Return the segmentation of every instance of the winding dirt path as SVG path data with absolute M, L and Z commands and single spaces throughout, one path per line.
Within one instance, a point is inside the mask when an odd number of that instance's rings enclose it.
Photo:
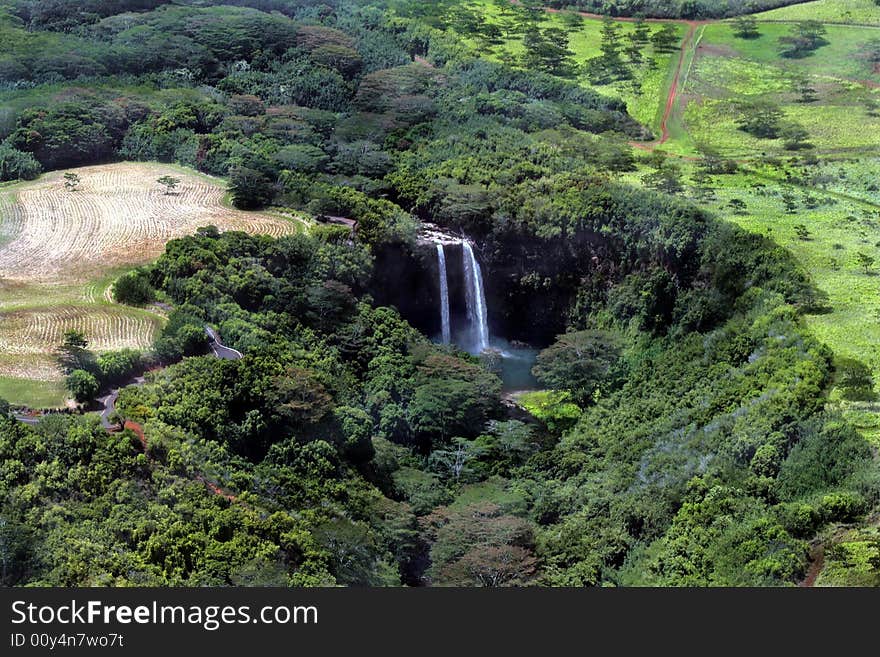
M 824 565 L 824 546 L 820 543 L 811 551 L 810 558 L 810 566 L 804 579 L 797 585 L 800 587 L 813 587 Z

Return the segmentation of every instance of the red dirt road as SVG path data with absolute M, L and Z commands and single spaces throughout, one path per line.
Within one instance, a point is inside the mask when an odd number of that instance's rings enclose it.
M 820 544 L 812 552 L 810 556 L 810 566 L 805 578 L 797 585 L 800 587 L 813 587 L 824 565 L 824 547 Z
M 687 33 L 683 39 L 675 74 L 671 85 L 669 91 L 663 116 L 661 120 L 661 136 L 658 142 L 658 146 L 664 144 L 669 138 L 668 122 L 676 102 L 681 71 L 686 55 L 687 50 L 692 42 L 698 23 L 692 21 L 688 22 L 689 28 Z
M 688 31 L 682 41 L 679 58 L 673 80 L 669 90 L 663 116 L 660 125 L 661 135 L 659 139 L 652 143 L 640 142 L 632 142 L 632 146 L 645 150 L 652 150 L 668 141 L 670 135 L 668 127 L 668 122 L 676 103 L 681 72 L 686 53 L 693 39 L 697 27 L 712 22 L 707 20 L 698 21 L 694 20 L 664 19 L 658 18 L 646 18 L 644 22 L 655 23 L 683 23 L 688 25 Z M 600 20 L 606 17 L 602 15 L 588 12 L 575 12 L 581 16 L 587 18 Z M 630 17 L 612 17 L 615 21 L 628 22 L 634 22 L 638 19 Z M 545 12 L 554 14 L 563 10 L 546 7 Z M 514 4 L 519 4 L 519 0 L 510 0 Z

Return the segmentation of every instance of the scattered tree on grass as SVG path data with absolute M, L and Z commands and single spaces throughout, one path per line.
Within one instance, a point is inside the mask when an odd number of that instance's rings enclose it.
M 808 76 L 801 74 L 796 74 L 793 81 L 793 86 L 795 91 L 801 95 L 797 102 L 804 103 L 810 103 L 818 101 L 818 96 L 816 90 Z
M 842 390 L 844 399 L 855 401 L 873 401 L 876 397 L 874 390 L 874 382 L 871 370 L 863 363 L 855 359 L 843 357 L 836 361 L 837 383 Z
M 798 22 L 793 28 L 791 34 L 779 37 L 780 55 L 787 58 L 797 59 L 805 57 L 811 54 L 820 47 L 829 43 L 823 38 L 826 33 L 826 28 L 820 22 L 813 20 Z
M 180 179 L 169 175 L 166 175 L 159 178 L 157 182 L 165 188 L 164 194 L 167 195 L 171 194 L 179 185 L 181 181 Z
M 633 26 L 633 30 L 627 35 L 627 39 L 635 46 L 641 49 L 649 44 L 651 35 L 649 26 L 642 17 L 638 17 Z
M 542 31 L 537 27 L 533 27 L 526 32 L 523 39 L 525 51 L 522 57 L 522 63 L 526 68 L 564 77 L 571 77 L 576 69 L 576 64 L 573 58 L 574 54 L 569 48 L 569 39 L 567 34 L 559 28 L 548 28 Z
M 737 17 L 733 20 L 733 32 L 738 38 L 747 39 L 754 39 L 759 37 L 760 33 L 757 26 L 757 22 L 754 16 L 748 15 Z
M 63 337 L 62 344 L 58 346 L 56 353 L 59 363 L 64 372 L 69 373 L 77 369 L 84 369 L 88 370 L 92 369 L 94 361 L 94 355 L 87 350 L 89 342 L 86 337 L 81 331 L 75 329 L 71 329 L 64 332 Z
M 740 115 L 737 121 L 738 128 L 758 138 L 773 139 L 779 137 L 780 122 L 783 117 L 783 112 L 779 107 L 768 101 L 759 100 L 751 102 L 741 103 L 739 107 Z
M 786 214 L 794 214 L 798 207 L 796 198 L 794 194 L 788 191 L 782 192 L 782 199 Z
M 736 172 L 738 167 L 734 160 L 724 158 L 720 153 L 711 147 L 706 145 L 702 145 L 698 147 L 701 158 L 698 163 L 698 167 L 709 174 L 731 174 Z
M 880 39 L 872 39 L 864 45 L 858 55 L 859 58 L 866 60 L 874 71 L 880 70 Z
M 802 202 L 804 206 L 808 209 L 814 209 L 819 207 L 820 203 L 819 198 L 813 195 L 809 194 L 805 194 L 802 198 Z
M 627 79 L 633 75 L 621 56 L 621 45 L 620 26 L 610 18 L 606 16 L 602 21 L 600 48 L 601 55 L 588 61 L 588 73 L 592 82 L 596 84 L 604 84 L 622 79 Z
M 783 147 L 787 150 L 800 150 L 813 148 L 813 146 L 809 141 L 809 133 L 801 124 L 791 123 L 782 127 L 779 131 L 779 135 L 783 140 Z
M 802 224 L 798 224 L 793 227 L 798 238 L 799 239 L 805 241 L 810 239 L 810 233 L 806 225 Z
M 739 215 L 746 214 L 747 210 L 747 204 L 742 200 L 738 198 L 732 198 L 728 203 L 728 205 L 732 210 L 735 214 Z
M 514 6 L 515 13 L 512 19 L 513 28 L 516 33 L 522 34 L 538 27 L 545 17 L 545 14 L 542 0 L 522 0 Z
M 704 202 L 716 199 L 716 192 L 712 185 L 714 181 L 713 177 L 704 169 L 699 168 L 693 173 L 692 180 L 694 184 L 692 188 L 692 194 L 695 199 Z
M 584 18 L 580 14 L 575 11 L 564 11 L 561 15 L 564 26 L 565 24 L 565 29 L 569 32 L 574 32 L 582 28 L 584 22 Z
M 670 52 L 676 49 L 679 40 L 676 28 L 671 23 L 666 23 L 652 34 L 650 38 L 652 44 L 656 51 L 661 52 Z
M 875 258 L 859 251 L 856 256 L 857 258 L 858 265 L 863 268 L 866 274 L 870 273 L 870 271 L 873 266 L 875 262 Z
M 467 37 L 474 38 L 478 36 L 483 30 L 486 24 L 485 19 L 477 12 L 465 5 L 460 5 L 453 8 L 446 17 L 447 23 L 454 31 Z
M 681 180 L 681 166 L 674 162 L 667 162 L 653 173 L 648 174 L 642 177 L 642 182 L 648 187 L 667 194 L 674 195 L 683 192 L 683 186 Z
M 98 392 L 99 388 L 99 382 L 93 374 L 87 371 L 80 369 L 76 369 L 71 372 L 66 381 L 66 385 L 67 389 L 75 400 L 80 403 L 90 402 Z
M 70 348 L 87 348 L 88 344 L 88 340 L 84 333 L 76 329 L 70 329 L 63 332 L 63 346 Z
M 72 192 L 77 190 L 81 182 L 80 178 L 77 173 L 68 172 L 64 174 L 64 186 L 68 191 Z

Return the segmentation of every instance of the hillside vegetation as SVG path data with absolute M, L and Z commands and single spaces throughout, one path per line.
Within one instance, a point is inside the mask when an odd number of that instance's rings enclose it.
M 822 584 L 875 583 L 880 472 L 876 466 L 874 91 L 865 27 L 596 20 L 533 3 L 249 0 L 221 3 L 95 2 L 69 12 L 62 4 L 7 0 L 3 21 L 10 47 L 1 55 L 0 170 L 9 181 L 49 172 L 35 182 L 2 187 L 2 195 L 45 189 L 34 198 L 88 198 L 87 172 L 149 171 L 142 203 L 154 203 L 155 238 L 110 289 L 117 302 L 100 311 L 146 313 L 137 303 L 159 309 L 166 317 L 149 343 L 104 351 L 98 332 L 87 326 L 62 331 L 54 362 L 86 409 L 99 394 L 121 387 L 106 432 L 96 414 L 52 414 L 29 426 L 0 406 L 0 487 L 5 585 L 790 586 L 808 579 Z M 468 237 L 481 266 L 492 334 L 540 352 L 532 370 L 541 388 L 516 400 L 500 380 L 499 352 L 467 353 L 427 338 L 438 330 L 435 247 L 419 238 L 423 222 Z M 740 13 L 740 4 L 684 3 L 672 15 L 688 17 Z M 214 358 L 204 327 L 211 326 L 243 357 Z M 225 177 L 233 210 L 222 209 L 219 188 L 175 167 Z M 4 202 L 3 226 L 16 226 L 22 196 Z M 60 239 L 58 249 L 84 244 L 75 259 L 89 265 L 90 242 Z M 78 171 L 81 189 L 58 191 L 51 185 Z M 156 183 L 159 173 L 180 177 L 178 196 Z M 660 10 L 659 4 L 611 4 L 616 12 Z M 310 217 L 308 230 L 297 230 L 292 215 Z M 87 294 L 103 299 L 90 273 Z

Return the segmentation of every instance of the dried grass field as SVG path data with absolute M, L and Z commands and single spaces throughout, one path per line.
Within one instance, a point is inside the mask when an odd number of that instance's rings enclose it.
M 199 227 L 213 224 L 221 230 L 237 230 L 277 236 L 297 231 L 297 223 L 265 214 L 238 211 L 225 206 L 222 181 L 163 164 L 123 163 L 73 169 L 82 182 L 74 192 L 64 187 L 64 171 L 52 172 L 33 182 L 0 188 L 0 395 L 13 402 L 55 406 L 63 401 L 62 376 L 52 355 L 65 330 L 75 328 L 85 332 L 94 351 L 148 347 L 163 321 L 161 313 L 114 304 L 110 292 L 113 281 L 122 271 L 158 258 L 169 240 L 193 233 Z M 169 174 L 181 180 L 175 192 L 167 195 L 156 179 Z

